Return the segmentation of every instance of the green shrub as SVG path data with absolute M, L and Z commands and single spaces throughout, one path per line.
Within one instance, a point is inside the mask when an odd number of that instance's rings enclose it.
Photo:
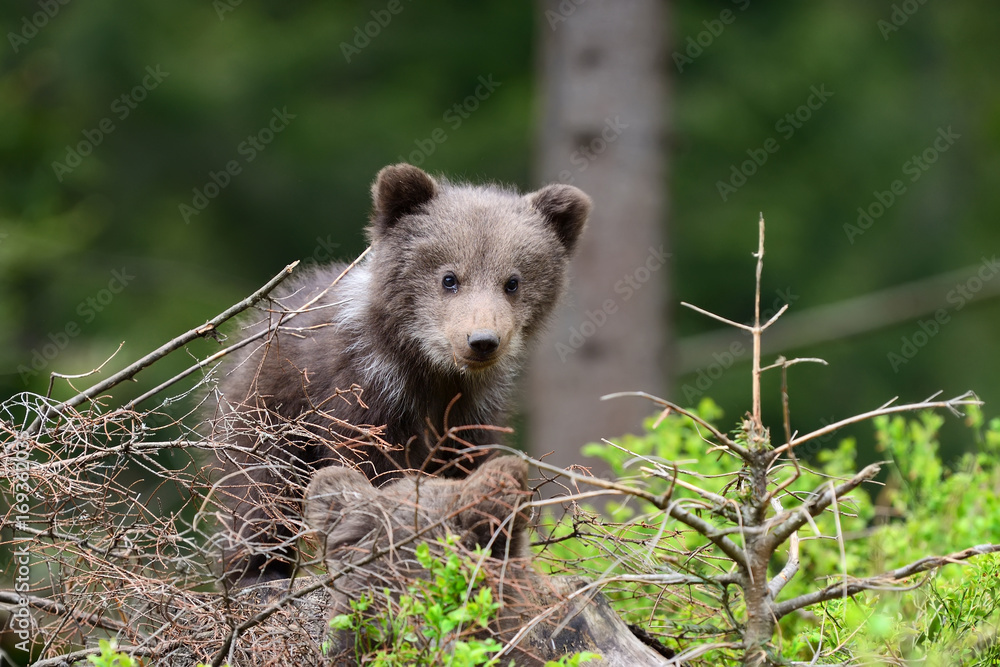
M 407 586 L 408 594 L 393 596 L 387 588 L 383 592 L 383 599 L 377 601 L 369 594 L 350 601 L 351 613 L 337 615 L 329 622 L 332 630 L 349 632 L 354 638 L 354 654 L 359 663 L 379 667 L 400 667 L 414 665 L 439 665 L 449 667 L 499 666 L 501 659 L 492 657 L 502 649 L 502 644 L 493 638 L 480 639 L 466 631 L 486 628 L 496 617 L 501 606 L 493 600 L 492 591 L 484 582 L 484 575 L 471 559 L 461 557 L 455 551 L 458 539 L 450 536 L 440 541 L 448 556 L 442 560 L 433 555 L 427 543 L 420 544 L 416 549 L 416 558 L 427 573 L 427 578 L 416 578 Z M 574 667 L 599 656 L 591 653 L 578 653 L 546 664 L 559 667 Z M 476 556 L 483 553 L 477 548 Z
M 137 667 L 139 663 L 124 652 L 119 652 L 116 643 L 113 641 L 102 639 L 98 641 L 99 653 L 95 655 L 91 655 L 87 657 L 87 662 L 97 667 Z
M 884 487 L 872 485 L 854 491 L 837 513 L 827 510 L 814 519 L 815 529 L 801 529 L 800 571 L 777 597 L 780 602 L 840 581 L 844 572 L 856 578 L 873 576 L 932 555 L 940 556 L 979 544 L 997 542 L 1000 531 L 1000 418 L 985 425 L 979 408 L 970 405 L 967 422 L 975 436 L 974 451 L 947 466 L 939 454 L 938 431 L 944 419 L 928 411 L 912 419 L 881 417 L 874 421 L 877 448 L 891 463 Z M 1000 554 L 990 554 L 912 578 L 912 585 L 830 601 L 782 618 L 776 641 L 785 660 L 812 661 L 818 649 L 823 663 L 869 664 L 886 660 L 920 660 L 930 664 L 997 664 L 1000 659 Z M 627 501 L 609 502 L 603 515 L 585 505 L 573 516 L 541 524 L 543 562 L 554 572 L 572 568 L 583 575 L 608 577 L 676 572 L 697 576 L 719 573 L 712 559 L 688 556 L 709 543 L 704 537 L 672 520 L 651 503 L 629 496 Z M 687 417 L 672 414 L 647 422 L 644 436 L 623 436 L 612 445 L 591 443 L 583 452 L 607 463 L 618 480 L 659 495 L 673 487 L 671 499 L 680 502 L 697 496 L 667 476 L 650 474 L 649 461 L 673 462 L 703 489 L 723 496 L 733 482 L 730 459 L 708 454 L 703 432 Z M 619 613 L 630 622 L 639 623 L 680 651 L 699 643 L 739 641 L 726 619 L 743 613 L 741 601 L 709 587 L 657 585 L 629 581 L 604 588 Z M 830 443 L 801 466 L 813 468 L 788 487 L 788 493 L 799 496 L 815 489 L 818 476 L 843 479 L 856 473 L 855 443 L 848 439 Z M 738 664 L 743 654 L 724 648 L 703 654 L 691 664 Z M 722 418 L 719 408 L 706 398 L 692 412 L 714 425 Z M 778 561 L 770 566 L 769 576 L 775 576 L 785 563 Z

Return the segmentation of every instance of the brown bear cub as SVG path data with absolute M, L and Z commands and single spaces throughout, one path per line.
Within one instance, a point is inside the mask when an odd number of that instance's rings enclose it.
M 590 200 L 581 190 L 567 185 L 550 185 L 525 196 L 501 187 L 455 184 L 435 179 L 416 167 L 400 163 L 380 170 L 373 187 L 373 211 L 368 231 L 371 247 L 364 260 L 341 277 L 345 265 L 322 267 L 287 281 L 264 312 L 264 320 L 246 329 L 246 336 L 259 336 L 224 364 L 213 414 L 213 439 L 227 445 L 220 449 L 224 475 L 219 484 L 228 520 L 223 559 L 226 580 L 238 585 L 289 577 L 293 572 L 295 537 L 302 529 L 297 505 L 313 471 L 331 464 L 358 468 L 376 487 L 412 471 L 456 477 L 465 475 L 480 462 L 463 449 L 497 442 L 497 432 L 488 428 L 504 425 L 514 382 L 530 346 L 564 290 L 567 266 L 591 208 Z

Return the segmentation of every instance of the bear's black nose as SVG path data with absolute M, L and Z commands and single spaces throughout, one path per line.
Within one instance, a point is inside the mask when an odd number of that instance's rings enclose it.
M 473 331 L 468 337 L 467 341 L 470 348 L 479 356 L 486 357 L 492 354 L 498 349 L 500 342 L 499 337 L 495 331 L 487 329 L 481 329 Z

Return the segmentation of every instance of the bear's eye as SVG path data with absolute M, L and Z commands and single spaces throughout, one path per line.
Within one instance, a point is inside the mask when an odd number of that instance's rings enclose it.
M 506 293 L 511 294 L 516 293 L 519 287 L 520 279 L 516 276 L 511 276 L 505 284 L 504 289 Z
M 457 277 L 451 272 L 447 272 L 444 276 L 442 280 L 442 287 L 447 290 L 454 292 L 457 291 L 458 284 Z

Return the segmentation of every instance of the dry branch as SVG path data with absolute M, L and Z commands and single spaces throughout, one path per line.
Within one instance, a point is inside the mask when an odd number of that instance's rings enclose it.
M 121 371 L 41 414 L 29 427 L 27 435 L 34 435 L 44 422 L 48 420 L 52 413 L 62 413 L 65 409 L 75 407 L 90 400 L 124 381 L 132 378 L 141 371 L 172 352 L 198 338 L 215 335 L 218 326 L 251 307 L 259 301 L 290 275 L 299 262 L 295 260 L 253 294 L 212 318 L 202 325 L 190 330 L 168 342 Z
M 935 401 L 930 399 L 920 402 L 896 406 L 891 406 L 886 405 L 874 410 L 840 420 L 802 436 L 794 438 L 787 443 L 773 450 L 774 454 L 778 455 L 801 444 L 810 440 L 834 433 L 848 425 L 872 419 L 876 417 L 907 412 L 917 412 L 923 410 L 946 409 L 956 416 L 963 416 L 958 407 L 967 406 L 981 406 L 982 402 L 976 396 L 974 392 L 969 391 L 946 401 Z
M 864 482 L 874 478 L 881 469 L 881 463 L 874 463 L 866 467 L 849 480 L 832 488 L 830 484 L 825 483 L 816 489 L 805 503 L 796 509 L 790 511 L 788 518 L 779 521 L 780 517 L 774 520 L 775 526 L 770 534 L 767 546 L 773 550 L 782 544 L 792 535 L 806 524 L 812 518 L 817 516 L 838 499 L 843 497 Z
M 108 618 L 96 613 L 81 612 L 51 599 L 33 595 L 23 595 L 10 591 L 0 591 L 0 603 L 12 606 L 19 604 L 23 599 L 32 608 L 57 616 L 64 617 L 78 623 L 97 628 L 101 628 L 115 632 L 121 632 L 127 629 L 127 623 Z
M 829 600 L 853 596 L 863 591 L 884 589 L 917 574 L 941 568 L 949 564 L 958 563 L 976 556 L 1000 552 L 1000 544 L 987 544 L 973 547 L 944 556 L 929 556 L 899 568 L 877 575 L 862 579 L 850 580 L 828 586 L 820 590 L 781 602 L 774 606 L 774 614 L 779 618 L 797 610 Z

